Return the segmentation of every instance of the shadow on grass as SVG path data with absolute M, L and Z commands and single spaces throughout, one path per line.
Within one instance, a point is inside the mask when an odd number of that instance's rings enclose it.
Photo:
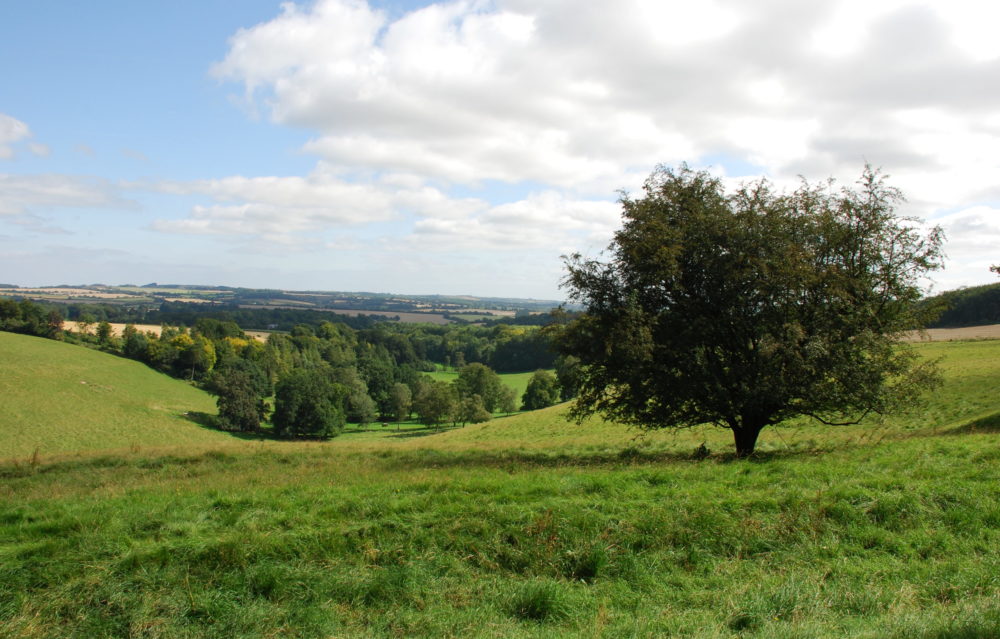
M 386 436 L 387 439 L 405 439 L 418 438 L 442 433 L 450 429 L 440 428 L 426 428 L 418 430 L 403 431 Z
M 203 412 L 193 411 L 181 414 L 181 417 L 207 430 L 211 430 L 227 434 L 237 439 L 254 441 L 265 440 L 279 440 L 286 439 L 274 435 L 265 431 L 260 431 L 255 433 L 251 432 L 236 431 L 220 428 L 217 416 Z
M 1000 433 L 1000 413 L 996 413 L 991 415 L 974 420 L 962 425 L 942 432 L 946 435 L 957 435 L 987 433 Z
M 705 455 L 702 450 L 686 451 L 645 451 L 630 447 L 622 450 L 599 453 L 584 453 L 572 452 L 556 453 L 540 451 L 536 452 L 521 450 L 491 451 L 443 451 L 435 449 L 426 449 L 410 451 L 386 451 L 380 455 L 381 463 L 393 469 L 484 467 L 508 469 L 575 467 L 616 467 L 656 465 L 665 463 L 706 464 L 755 463 L 765 464 L 775 460 L 813 457 L 823 452 L 818 450 L 760 452 L 746 458 L 739 458 L 733 453 L 726 453 Z
M 444 451 L 432 448 L 404 451 L 387 449 L 373 453 L 371 458 L 386 470 L 410 470 L 460 468 L 492 468 L 511 473 L 535 469 L 566 468 L 637 468 L 667 464 L 695 465 L 764 464 L 778 460 L 812 457 L 823 454 L 821 450 L 775 451 L 756 453 L 748 458 L 740 459 L 733 453 L 713 453 L 706 455 L 699 448 L 692 451 L 647 451 L 630 447 L 623 449 L 594 453 L 515 450 Z M 167 467 L 207 463 L 231 463 L 240 457 L 225 452 L 211 450 L 188 456 L 171 454 L 132 459 L 124 455 L 109 455 L 79 460 L 60 460 L 38 465 L 13 460 L 10 464 L 0 463 L 0 479 L 11 479 L 46 473 L 71 471 L 82 468 L 97 468 L 127 466 L 157 470 Z M 244 439 L 290 440 L 265 434 L 230 433 Z M 293 457 L 286 453 L 262 450 L 259 454 L 284 462 Z M 200 414 L 192 417 L 203 420 L 211 415 Z M 326 455 L 313 448 L 308 454 Z M 408 436 L 418 436 L 424 434 L 421 430 Z M 440 431 L 429 429 L 425 434 L 433 434 Z M 298 439 L 294 441 L 324 441 Z

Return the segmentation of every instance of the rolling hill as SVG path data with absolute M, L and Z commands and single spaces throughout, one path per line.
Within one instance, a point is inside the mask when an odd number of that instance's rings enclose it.
M 151 370 L 143 364 L 103 353 L 46 339 L 0 332 L 0 395 L 3 407 L 0 411 L 0 459 L 21 458 L 37 452 L 43 456 L 80 451 L 145 447 L 180 446 L 229 442 L 232 436 L 206 428 L 193 421 L 199 414 L 216 414 L 215 401 L 210 395 L 187 384 Z
M 918 344 L 921 355 L 940 359 L 945 381 L 920 411 L 885 422 L 838 429 L 797 423 L 764 431 L 760 457 L 734 462 L 728 432 L 710 428 L 640 434 L 597 419 L 578 425 L 564 420 L 566 405 L 443 431 L 410 426 L 350 431 L 329 442 L 242 442 L 184 420 L 183 412 L 212 411 L 211 397 L 134 363 L 55 342 L 0 333 L 0 442 L 43 452 L 39 465 L 0 459 L 0 637 L 531 637 L 775 637 L 931 639 L 1000 637 L 1000 512 L 998 432 L 1000 425 L 1000 340 Z M 62 450 L 141 446 L 143 451 L 54 459 L 22 432 Z M 712 454 L 692 455 L 700 442 L 707 442 Z M 158 440 L 173 450 L 152 449 Z

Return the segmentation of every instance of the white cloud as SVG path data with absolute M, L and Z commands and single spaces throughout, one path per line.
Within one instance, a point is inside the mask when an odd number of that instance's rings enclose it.
M 316 132 L 303 150 L 320 158 L 317 172 L 305 178 L 240 178 L 228 189 L 221 180 L 198 188 L 220 204 L 198 210 L 173 227 L 240 233 L 272 230 L 265 218 L 273 214 L 297 232 L 394 219 L 411 227 L 413 241 L 443 251 L 450 245 L 504 249 L 573 250 L 573 242 L 603 243 L 617 224 L 617 207 L 605 199 L 618 188 L 636 189 L 656 163 L 715 164 L 734 180 L 762 171 L 778 184 L 794 183 L 798 175 L 852 184 L 866 161 L 886 169 L 911 200 L 903 212 L 928 217 L 945 210 L 967 210 L 1000 197 L 993 184 L 1000 166 L 1000 46 L 992 31 L 1000 10 L 974 0 L 946 4 L 909 0 L 839 0 L 831 4 L 776 0 L 751 4 L 654 0 L 493 0 L 452 0 L 392 17 L 360 0 L 319 0 L 311 5 L 285 3 L 281 16 L 233 35 L 227 56 L 212 69 L 217 76 L 243 85 L 247 99 L 277 123 Z M 528 184 L 535 194 L 504 204 L 491 203 L 485 183 Z M 952 261 L 979 260 L 955 221 Z M 451 195 L 459 184 L 472 198 Z
M 997 67 L 961 57 L 964 35 L 984 16 L 900 1 L 841 3 L 835 11 L 780 2 L 750 6 L 633 0 L 626 2 L 447 2 L 413 11 L 394 21 L 356 0 L 321 0 L 309 9 L 287 4 L 280 17 L 234 35 L 228 56 L 214 68 L 219 76 L 243 83 L 249 93 L 258 92 L 275 122 L 314 129 L 318 136 L 304 148 L 343 168 L 406 172 L 473 186 L 483 180 L 532 181 L 580 191 L 605 193 L 621 185 L 626 171 L 722 153 L 740 157 L 775 174 L 796 174 L 802 166 L 827 174 L 860 167 L 857 142 L 877 133 L 864 155 L 878 164 L 883 139 L 896 139 L 900 158 L 919 161 L 929 145 L 948 142 L 947 135 L 932 124 L 899 115 L 915 108 L 938 108 L 963 121 L 992 108 Z
M 31 137 L 31 133 L 27 124 L 8 115 L 0 113 L 0 159 L 10 159 L 14 157 L 14 144 Z
M 207 196 L 219 204 L 208 206 L 194 206 L 188 219 L 158 219 L 151 225 L 154 230 L 173 233 L 217 235 L 265 235 L 286 242 L 294 235 L 328 227 L 362 225 L 394 219 L 400 215 L 393 205 L 392 194 L 375 185 L 353 184 L 318 170 L 307 177 L 250 177 L 235 176 L 219 179 L 188 182 L 168 182 L 144 186 L 171 193 L 188 195 L 195 194 Z
M 1000 262 L 1000 207 L 980 205 L 952 212 L 936 218 L 934 222 L 942 227 L 946 235 L 945 250 L 949 256 L 962 255 L 961 261 L 950 260 L 947 264 L 945 271 L 935 279 L 940 283 L 939 290 L 946 290 L 973 282 L 994 281 L 995 277 L 989 273 L 989 267 Z
M 620 209 L 616 203 L 603 201 L 570 200 L 554 190 L 532 195 L 523 200 L 491 207 L 465 219 L 427 218 L 417 221 L 411 240 L 420 246 L 436 249 L 450 247 L 462 250 L 480 250 L 514 252 L 529 249 L 546 249 L 556 255 L 584 248 L 581 243 L 592 245 L 596 242 L 600 248 L 607 244 L 620 218 Z
M 58 207 L 103 207 L 119 209 L 135 207 L 135 203 L 122 198 L 117 186 L 105 180 L 78 176 L 54 175 L 16 175 L 0 174 L 0 216 L 36 215 Z
M 394 250 L 417 243 L 425 250 L 438 251 L 479 249 L 512 251 L 530 248 L 548 248 L 564 252 L 573 249 L 573 241 L 598 239 L 605 245 L 620 216 L 618 206 L 613 202 L 570 199 L 555 190 L 533 194 L 524 199 L 495 206 L 482 199 L 449 196 L 441 190 L 407 180 L 396 179 L 355 185 L 318 170 L 306 178 L 292 177 L 247 178 L 238 177 L 182 183 L 162 183 L 153 187 L 162 191 L 184 195 L 199 194 L 211 197 L 218 204 L 194 206 L 187 217 L 179 219 L 157 219 L 151 229 L 166 233 L 267 239 L 287 248 L 317 248 L 317 234 L 329 231 L 342 236 L 350 230 L 368 227 L 375 223 L 395 222 L 394 238 L 382 237 L 383 248 Z M 336 239 L 326 245 L 337 245 L 344 240 Z

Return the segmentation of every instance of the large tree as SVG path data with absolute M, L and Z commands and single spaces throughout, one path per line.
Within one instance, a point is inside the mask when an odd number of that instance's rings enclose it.
M 266 405 L 260 395 L 259 385 L 250 372 L 236 368 L 227 368 L 213 376 L 212 381 L 217 393 L 217 402 L 219 419 L 224 429 L 248 432 L 255 432 L 259 430 L 261 421 L 266 415 L 267 410 Z
M 560 401 L 559 383 L 555 374 L 544 370 L 538 370 L 532 376 L 527 385 L 523 398 L 522 410 L 535 410 L 551 406 Z
M 413 398 L 412 407 L 419 417 L 421 422 L 429 426 L 438 425 L 452 415 L 459 400 L 452 384 L 442 381 L 429 380 L 421 385 L 420 389 Z
M 328 438 L 337 435 L 344 428 L 345 418 L 343 407 L 346 400 L 347 391 L 343 386 L 332 381 L 326 371 L 319 369 L 302 369 L 293 370 L 280 379 L 275 390 L 275 409 L 272 420 L 276 433 L 283 436 Z
M 466 398 L 476 395 L 480 396 L 483 405 L 488 412 L 493 413 L 499 404 L 502 382 L 498 374 L 484 364 L 478 363 L 472 363 L 460 368 L 458 375 L 454 382 L 459 397 Z
M 899 341 L 904 332 L 920 326 L 914 311 L 923 275 L 941 267 L 941 230 L 920 234 L 914 221 L 895 215 L 903 196 L 879 172 L 867 167 L 855 188 L 834 189 L 832 183 L 803 184 L 794 193 L 778 193 L 766 180 L 744 185 L 729 195 L 718 177 L 683 166 L 678 169 L 658 168 L 645 183 L 643 198 L 622 197 L 623 225 L 610 244 L 608 262 L 570 255 L 564 282 L 572 299 L 585 305 L 586 312 L 557 335 L 559 351 L 580 358 L 578 397 L 573 413 L 578 419 L 597 412 L 620 422 L 651 428 L 692 426 L 708 422 L 733 430 L 737 456 L 752 454 L 761 429 L 797 415 L 808 415 L 828 424 L 855 423 L 869 413 L 885 413 L 913 400 L 936 379 L 933 365 L 921 362 Z

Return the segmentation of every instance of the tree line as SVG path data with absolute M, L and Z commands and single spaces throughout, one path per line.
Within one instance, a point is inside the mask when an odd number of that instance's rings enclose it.
M 928 328 L 974 326 L 1000 323 L 1000 284 L 988 284 L 945 292 L 922 301 L 923 306 L 939 312 L 935 320 L 929 324 Z
M 414 413 L 427 426 L 474 423 L 489 420 L 494 413 L 542 408 L 570 396 L 573 358 L 559 358 L 558 377 L 541 369 L 532 376 L 522 405 L 493 369 L 480 359 L 489 359 L 513 367 L 552 367 L 557 360 L 548 349 L 548 335 L 538 329 L 506 326 L 490 328 L 380 324 L 359 331 L 342 322 L 323 321 L 318 325 L 295 325 L 289 333 L 271 333 L 264 342 L 249 337 L 237 323 L 201 316 L 189 327 L 163 326 L 159 333 L 140 330 L 128 323 L 118 336 L 107 319 L 98 320 L 86 313 L 78 316 L 82 331 L 69 333 L 61 331 L 62 315 L 28 300 L 0 300 L 0 328 L 90 345 L 143 363 L 160 371 L 198 384 L 217 396 L 221 428 L 258 433 L 269 416 L 276 435 L 295 437 L 330 437 L 341 431 L 347 423 L 396 422 L 408 419 Z M 454 383 L 437 381 L 424 374 L 437 369 L 443 363 L 459 371 Z

